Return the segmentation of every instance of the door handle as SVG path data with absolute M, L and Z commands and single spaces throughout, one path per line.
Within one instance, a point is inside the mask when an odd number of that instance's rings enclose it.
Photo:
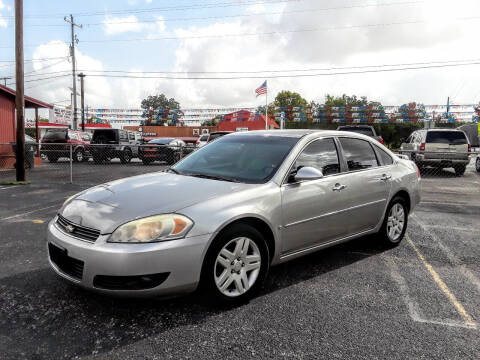
M 390 180 L 392 176 L 388 174 L 383 174 L 380 178 L 380 180 L 385 181 L 389 180 L 389 178 Z
M 333 186 L 332 191 L 340 191 L 346 188 L 348 186 L 338 183 L 336 183 L 334 187 Z

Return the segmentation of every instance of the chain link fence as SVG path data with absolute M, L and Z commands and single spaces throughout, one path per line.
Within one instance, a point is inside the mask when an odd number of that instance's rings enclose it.
M 159 171 L 163 171 L 197 149 L 194 143 L 183 146 L 149 144 L 139 145 L 113 145 L 105 144 L 85 145 L 58 143 L 26 143 L 26 151 L 25 164 L 27 171 L 27 180 L 34 182 L 55 183 L 72 183 L 86 185 L 94 185 L 126 177 Z M 402 149 L 395 152 L 405 158 L 415 162 L 423 176 L 432 177 L 458 177 L 480 172 L 480 152 L 474 150 L 467 152 L 440 150 L 431 151 Z M 0 149 L 9 149 L 10 155 L 0 155 L 0 181 L 15 180 L 14 157 L 15 144 L 0 144 Z
M 124 146 L 104 144 L 85 145 L 58 143 L 26 143 L 25 166 L 28 180 L 33 182 L 38 181 L 46 183 L 69 183 L 93 185 L 126 177 L 138 175 L 152 172 L 163 171 L 197 149 L 194 145 L 178 146 L 149 144 Z M 2 143 L 0 147 L 5 155 L 0 155 L 0 181 L 15 180 L 15 144 L 8 144 Z M 5 149 L 10 149 L 9 154 L 5 154 Z

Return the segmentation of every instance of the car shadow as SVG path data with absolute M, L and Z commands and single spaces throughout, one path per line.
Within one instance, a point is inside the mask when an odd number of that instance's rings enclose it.
M 104 296 L 78 288 L 60 279 L 48 268 L 27 272 L 0 279 L 0 353 L 4 354 L 2 359 L 30 358 L 35 359 L 57 359 L 101 353 L 157 335 L 176 327 L 202 323 L 210 317 L 225 311 L 232 310 L 232 306 L 228 307 L 209 304 L 205 297 L 198 293 L 174 299 L 127 299 Z M 264 288 L 257 297 L 263 297 L 274 292 L 328 273 L 384 251 L 371 237 L 366 237 L 337 246 L 273 267 Z M 256 306 L 252 303 L 240 306 Z

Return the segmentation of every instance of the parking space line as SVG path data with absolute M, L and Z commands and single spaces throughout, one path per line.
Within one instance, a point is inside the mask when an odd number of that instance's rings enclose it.
M 435 282 L 455 308 L 460 315 L 464 320 L 465 325 L 476 329 L 477 325 L 466 311 L 462 304 L 457 300 L 455 296 L 448 287 L 438 274 L 433 267 L 425 258 L 407 234 L 406 239 L 413 249 L 422 263 L 431 275 Z
M 432 239 L 445 254 L 451 263 L 457 266 L 461 272 L 470 282 L 474 284 L 480 294 L 480 279 L 473 273 L 468 269 L 466 265 L 462 263 L 460 259 L 444 244 L 440 240 L 433 232 L 429 231 L 428 232 L 429 235 Z M 427 232 L 427 227 L 415 214 L 412 214 L 411 217 L 422 229 L 425 232 Z
M 8 189 L 12 189 L 13 188 L 18 187 L 18 185 L 13 186 L 1 187 L 0 190 Z
M 24 216 L 35 212 L 44 210 L 49 209 L 55 207 L 60 207 L 58 206 L 60 205 L 56 204 L 54 205 L 53 205 L 37 209 L 14 215 L 8 217 L 0 218 L 0 221 L 8 220 L 14 218 Z

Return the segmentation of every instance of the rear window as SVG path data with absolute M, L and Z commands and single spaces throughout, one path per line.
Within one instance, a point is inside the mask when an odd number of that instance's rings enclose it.
M 446 144 L 457 145 L 468 144 L 467 139 L 464 133 L 459 131 L 428 131 L 426 138 L 426 143 L 437 143 Z
M 44 136 L 43 139 L 47 140 L 64 140 L 66 139 L 67 131 L 47 131 Z
M 374 135 L 373 131 L 371 128 L 365 127 L 341 127 L 337 130 L 342 131 L 346 131 L 351 132 L 358 133 L 369 136 L 373 137 Z

